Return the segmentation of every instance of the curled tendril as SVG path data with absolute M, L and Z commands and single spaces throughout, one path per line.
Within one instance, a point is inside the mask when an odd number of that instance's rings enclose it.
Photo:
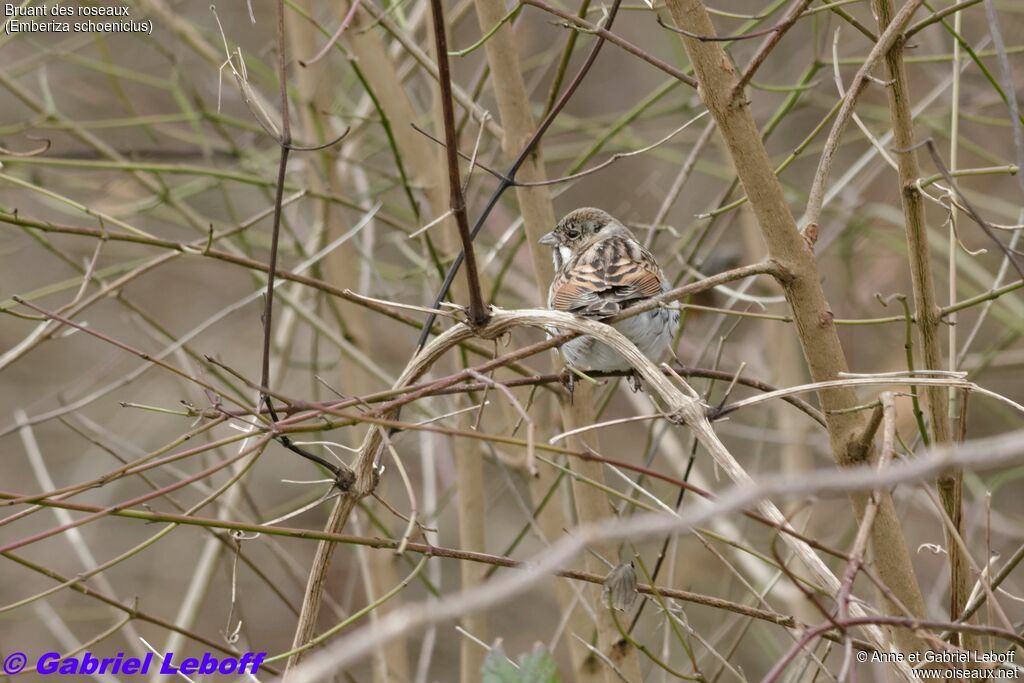
M 10 156 L 17 157 L 31 157 L 43 154 L 49 150 L 52 144 L 52 140 L 45 138 L 40 138 L 28 135 L 25 136 L 28 138 L 35 141 L 40 141 L 43 143 L 39 148 L 23 152 L 14 151 L 0 145 L 0 153 Z

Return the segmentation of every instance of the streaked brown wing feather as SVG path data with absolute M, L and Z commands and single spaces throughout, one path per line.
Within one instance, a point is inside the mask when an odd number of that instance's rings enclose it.
M 633 240 L 623 237 L 613 237 L 593 244 L 568 262 L 553 280 L 550 293 L 550 304 L 552 308 L 592 317 L 606 317 L 617 313 L 634 301 L 658 295 L 662 292 L 663 275 L 650 253 Z

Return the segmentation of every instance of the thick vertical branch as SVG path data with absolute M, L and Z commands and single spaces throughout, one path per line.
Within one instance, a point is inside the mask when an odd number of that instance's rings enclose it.
M 823 292 L 811 244 L 801 235 L 772 168 L 757 127 L 745 99 L 731 97 L 738 80 L 731 60 L 720 43 L 683 37 L 683 42 L 698 78 L 700 95 L 715 119 L 756 216 L 771 259 L 778 264 L 783 275 L 778 278 L 792 312 L 811 377 L 816 381 L 834 380 L 847 369 L 847 362 L 835 328 L 832 312 Z M 872 540 L 878 572 L 895 596 L 916 616 L 924 615 L 923 601 L 900 524 L 889 495 L 881 495 L 875 524 L 872 529 Z M 841 465 L 851 465 L 874 454 L 861 452 L 855 446 L 864 426 L 862 413 L 845 411 L 858 403 L 855 392 L 846 386 L 819 392 L 819 399 L 826 415 L 831 445 L 835 459 Z M 668 0 L 667 5 L 676 24 L 692 34 L 713 35 L 716 31 L 701 0 Z M 924 645 L 911 633 L 899 630 L 895 635 L 896 644 L 904 650 L 921 649 Z M 862 518 L 868 499 L 864 494 L 854 494 L 852 500 L 858 519 Z M 887 609 L 894 613 L 899 607 L 888 602 Z
M 502 148 L 510 163 L 527 146 L 536 128 L 520 66 L 512 25 L 507 23 L 490 37 L 485 46 L 493 87 L 503 130 Z M 549 186 L 517 187 L 516 196 L 523 220 L 527 244 L 530 252 L 539 296 L 538 303 L 544 303 L 553 272 L 549 250 L 538 242 L 541 236 L 552 229 L 556 220 Z M 527 155 L 518 170 L 517 179 L 526 182 L 546 181 L 542 150 L 538 146 Z M 481 31 L 489 30 L 501 20 L 504 11 L 502 4 L 487 0 L 476 0 L 475 5 Z
M 475 325 L 485 324 L 490 316 L 482 298 L 481 287 L 463 193 L 458 158 L 458 138 L 455 127 L 445 22 L 442 0 L 430 0 L 436 60 L 438 65 L 440 117 L 444 132 L 449 195 L 449 208 L 457 224 L 465 266 L 469 321 Z M 454 439 L 453 444 L 457 486 L 460 543 L 464 548 L 484 550 L 486 546 L 484 462 L 476 448 L 464 439 Z M 476 683 L 484 665 L 486 652 L 467 637 L 460 643 L 460 680 L 464 683 Z M 460 621 L 463 629 L 478 640 L 487 640 L 487 612 L 480 611 L 462 616 Z M 486 567 L 461 563 L 460 573 L 463 590 L 470 590 L 486 581 Z M 460 417 L 460 427 L 471 429 L 468 414 Z
M 455 439 L 453 446 L 456 474 L 459 519 L 458 523 L 460 547 L 469 550 L 486 551 L 486 482 L 484 474 L 484 459 L 475 445 L 466 439 Z M 476 683 L 480 678 L 487 652 L 469 638 L 462 638 L 460 642 L 460 657 L 459 680 L 463 683 Z M 482 610 L 463 615 L 460 619 L 460 626 L 475 638 L 484 641 L 488 640 L 488 613 Z M 487 566 L 482 564 L 462 562 L 459 569 L 462 590 L 470 590 L 485 583 L 487 576 Z M 467 415 L 459 424 L 459 428 L 472 429 Z
M 438 163 L 439 158 L 430 142 L 411 127 L 417 117 L 397 69 L 378 30 L 370 30 L 369 22 L 357 11 L 344 37 L 358 60 L 362 71 L 379 104 L 390 120 L 396 147 L 416 186 L 423 188 L 431 214 L 428 220 L 445 214 L 448 204 Z M 320 542 L 310 570 L 300 616 L 293 641 L 295 648 L 303 645 L 315 635 L 318 615 L 326 584 L 329 568 L 337 543 Z M 345 526 L 356 503 L 371 491 L 376 482 L 373 471 L 374 452 L 369 452 L 354 464 L 356 482 L 339 497 L 323 529 L 330 533 L 340 532 Z M 305 655 L 305 650 L 289 658 L 287 672 L 292 672 Z M 444 230 L 451 225 L 446 218 L 436 229 Z M 352 5 L 347 3 L 337 11 L 345 14 Z
M 486 203 L 470 232 L 470 239 L 474 239 L 503 193 L 513 185 L 518 171 L 533 152 L 548 129 L 580 85 L 592 66 L 605 42 L 605 38 L 598 36 L 586 58 L 574 77 L 556 103 L 545 116 L 507 171 Z M 451 266 L 434 301 L 435 308 L 443 301 L 464 259 L 464 254 L 460 253 Z M 436 314 L 431 314 L 427 319 L 417 344 L 417 349 L 422 349 L 426 343 L 431 328 L 436 319 Z M 613 0 L 604 25 L 605 29 L 611 28 L 622 0 Z
M 925 369 L 942 370 L 942 355 L 940 337 L 940 308 L 936 301 L 930 261 L 930 253 L 923 197 L 916 185 L 920 172 L 915 145 L 909 88 L 903 56 L 905 41 L 902 37 L 896 40 L 885 56 L 889 79 L 888 95 L 894 142 L 898 155 L 898 172 L 915 304 L 915 314 Z M 933 437 L 935 444 L 948 444 L 951 438 L 947 390 L 940 386 L 923 387 Z M 953 619 L 962 612 L 967 595 L 968 567 L 958 544 L 947 534 L 951 576 L 950 615 Z M 939 479 L 938 486 L 942 503 L 958 532 L 962 529 L 962 473 L 957 470 L 945 472 Z M 895 10 L 893 0 L 872 0 L 872 6 L 880 30 L 884 30 L 892 20 Z
M 468 318 L 475 324 L 479 325 L 486 322 L 488 314 L 482 299 L 480 283 L 464 199 L 462 191 L 458 159 L 458 149 L 451 89 L 451 82 L 443 8 L 440 0 L 431 0 L 432 22 L 436 49 L 445 139 L 445 147 L 447 160 L 450 209 L 455 217 L 463 250 L 469 298 Z
M 321 113 L 330 110 L 331 101 L 335 94 L 324 79 L 328 65 L 326 60 L 300 60 L 301 67 L 294 73 L 295 91 L 294 100 L 303 139 L 316 142 L 318 135 L 330 139 L 336 126 Z M 330 154 L 320 152 L 316 163 L 311 162 L 303 168 L 308 186 L 319 192 L 327 192 L 331 188 L 359 185 L 360 167 L 339 164 Z M 324 258 L 324 277 L 340 288 L 360 292 L 360 272 L 370 265 L 361 263 L 359 249 L 351 239 Z M 410 680 L 408 648 L 406 638 L 397 638 L 375 652 L 373 674 L 374 683 Z M 384 592 L 401 582 L 395 567 L 398 560 L 392 553 L 371 552 L 367 555 L 374 581 L 366 587 L 369 596 Z M 345 334 L 353 346 L 364 353 L 371 350 L 372 327 L 366 310 L 358 305 L 344 309 Z M 371 375 L 361 364 L 349 361 L 331 379 L 347 394 L 359 396 L 372 390 Z M 329 242 L 349 229 L 344 217 L 330 202 L 322 201 L 317 206 L 316 220 L 324 233 L 321 242 Z M 313 24 L 292 12 L 286 19 L 291 44 L 297 46 L 313 46 L 321 39 Z M 402 606 L 402 596 L 395 596 L 374 610 L 371 618 L 380 618 Z M 339 27 L 347 28 L 358 5 L 353 3 L 344 14 Z M 315 0 L 299 0 L 306 12 L 311 14 L 316 4 Z M 380 483 L 383 497 L 390 500 L 389 479 Z M 329 41 L 318 55 L 328 53 Z M 337 32 L 332 40 L 341 36 Z M 349 153 L 356 156 L 354 148 Z
M 323 594 L 325 590 L 330 563 L 338 543 L 323 541 L 318 544 L 308 579 L 299 619 L 293 639 L 293 648 L 302 647 L 314 637 Z M 328 533 L 336 533 L 343 529 L 357 503 L 372 490 L 375 478 L 373 470 L 373 452 L 361 460 L 356 482 L 339 496 L 324 528 Z M 288 681 L 290 676 L 300 664 L 309 650 L 303 650 L 292 655 L 288 660 L 284 680 Z
M 578 525 L 599 525 L 614 514 L 607 495 L 597 489 L 591 481 L 603 486 L 605 482 L 604 465 L 599 462 L 572 457 L 569 463 L 571 470 L 586 480 L 572 479 L 572 488 Z M 602 605 L 600 588 L 590 587 L 589 596 L 597 615 L 597 645 L 604 657 L 630 682 L 642 680 L 637 653 L 623 638 L 611 615 L 610 608 Z M 575 391 L 571 403 L 565 412 L 567 429 L 573 429 L 595 423 L 593 385 L 582 381 Z M 619 562 L 617 546 L 614 542 L 602 542 L 590 546 L 586 561 L 587 570 L 599 574 L 607 574 L 610 570 L 607 562 L 614 566 Z M 576 672 L 579 679 L 585 681 L 604 674 L 606 683 L 616 683 L 621 680 L 620 676 L 592 654 L 585 659 Z M 570 447 L 583 450 L 589 447 L 596 452 L 600 452 L 596 431 L 571 438 Z
M 520 65 L 513 26 L 506 23 L 484 43 L 503 132 L 502 148 L 509 163 L 513 163 L 523 149 L 528 149 L 537 127 L 531 108 Z M 549 186 L 517 186 L 515 190 L 527 244 L 530 253 L 537 293 L 537 303 L 543 306 L 554 271 L 548 249 L 539 243 L 539 238 L 554 226 L 556 219 Z M 588 617 L 578 604 L 576 591 L 560 580 L 556 585 L 556 595 L 562 612 L 570 611 L 568 630 L 582 635 L 588 628 Z M 562 506 L 548 503 L 537 516 L 537 522 L 546 538 L 551 541 L 569 527 Z M 538 144 L 522 161 L 516 176 L 523 181 L 531 182 L 547 180 L 542 150 Z M 589 671 L 592 655 L 585 645 L 572 638 L 563 639 L 567 644 L 577 679 L 582 683 L 590 679 Z M 488 31 L 504 17 L 503 4 L 489 0 L 476 0 L 475 6 L 481 31 Z M 536 509 L 556 480 L 551 468 L 543 467 L 529 484 L 533 503 Z M 543 434 L 557 418 L 552 411 L 541 408 L 537 412 L 538 426 Z M 560 404 L 564 420 L 567 425 L 572 423 L 568 405 Z M 600 500 L 605 500 L 604 494 L 591 488 L 579 494 L 595 496 Z M 541 401 L 550 401 L 552 397 L 540 396 Z M 602 677 L 600 672 L 593 672 L 593 678 Z

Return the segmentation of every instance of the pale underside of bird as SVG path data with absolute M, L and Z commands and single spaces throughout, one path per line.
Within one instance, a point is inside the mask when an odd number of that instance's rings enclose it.
M 565 216 L 552 232 L 540 239 L 541 243 L 552 247 L 555 274 L 549 290 L 548 307 L 595 319 L 606 319 L 668 290 L 670 285 L 651 253 L 641 245 L 624 225 L 602 210 L 582 207 Z M 635 344 L 644 355 L 657 363 L 670 346 L 679 321 L 679 312 L 662 306 L 612 324 L 614 328 Z M 612 348 L 589 335 L 572 339 L 561 347 L 566 363 L 579 370 L 604 371 L 620 371 L 632 369 L 628 362 Z

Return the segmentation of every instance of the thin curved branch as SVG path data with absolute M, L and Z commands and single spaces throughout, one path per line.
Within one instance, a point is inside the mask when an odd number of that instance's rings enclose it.
M 865 59 L 851 83 L 825 143 L 815 174 L 803 220 L 805 232 L 811 230 L 811 234 L 815 234 L 819 223 L 824 199 L 826 184 L 829 178 L 833 159 L 845 130 L 853 115 L 858 98 L 870 81 L 870 72 L 902 35 L 903 30 L 924 0 L 907 0 L 903 7 L 897 12 Z
M 307 60 L 299 60 L 298 63 L 305 68 L 315 64 L 325 57 L 328 52 L 337 42 L 348 27 L 353 19 L 361 3 L 361 0 L 353 0 L 346 14 L 338 28 L 321 49 L 311 58 Z
M 525 162 L 555 119 L 571 98 L 591 68 L 605 42 L 605 37 L 599 36 L 577 73 L 557 102 L 549 111 L 513 162 L 497 187 L 491 195 L 477 219 L 470 233 L 470 240 L 475 239 L 490 214 L 505 191 L 511 186 L 519 169 Z M 460 252 L 451 265 L 433 302 L 433 307 L 437 308 L 445 298 L 457 273 L 465 258 L 465 252 Z M 437 316 L 432 315 L 427 320 L 416 344 L 417 352 L 424 348 Z M 608 12 L 607 26 L 612 26 L 622 0 L 614 0 Z
M 36 138 L 27 135 L 28 139 L 41 140 L 43 144 L 39 148 L 22 152 L 17 152 L 4 147 L 0 146 L 0 154 L 5 154 L 14 157 L 29 157 L 38 156 L 43 154 L 50 149 L 52 142 L 49 138 Z
M 1019 463 L 1024 453 L 1024 432 L 1019 431 L 955 447 L 935 448 L 918 458 L 900 461 L 881 472 L 871 464 L 851 467 L 838 472 L 832 467 L 804 473 L 801 477 L 779 474 L 736 484 L 709 505 L 692 506 L 676 517 L 658 513 L 643 514 L 624 520 L 615 520 L 585 527 L 547 547 L 528 562 L 520 573 L 497 576 L 485 585 L 449 596 L 444 601 L 407 605 L 335 643 L 333 647 L 311 658 L 296 674 L 290 683 L 314 683 L 328 673 L 353 664 L 375 648 L 413 630 L 454 618 L 472 609 L 481 609 L 508 601 L 526 593 L 546 576 L 568 564 L 589 545 L 596 541 L 628 538 L 636 542 L 672 533 L 680 533 L 706 523 L 714 517 L 732 512 L 767 498 L 780 495 L 839 494 L 880 489 L 903 483 L 927 481 L 938 472 L 953 466 L 971 467 L 985 470 Z M 894 617 L 865 615 L 851 617 L 846 625 L 867 625 L 871 632 L 880 632 L 878 624 L 908 628 L 947 628 L 951 623 Z M 851 603 L 851 613 L 859 606 Z M 1001 629 L 998 635 L 1007 636 Z
M 596 35 L 644 61 L 667 74 L 692 87 L 697 88 L 697 81 L 693 77 L 666 63 L 642 49 L 611 32 L 606 28 L 593 24 L 575 15 L 564 11 L 541 0 L 522 0 L 523 4 L 536 7 L 560 18 L 577 28 Z

